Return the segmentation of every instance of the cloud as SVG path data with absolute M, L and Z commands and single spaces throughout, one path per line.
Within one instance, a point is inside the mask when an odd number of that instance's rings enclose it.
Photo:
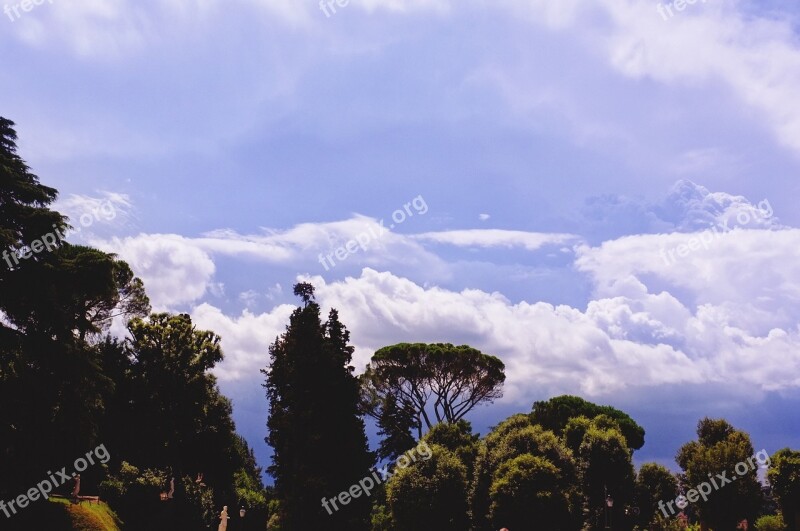
M 691 244 L 710 233 L 705 224 L 745 213 L 752 216 L 766 211 L 741 196 L 711 191 L 688 181 L 680 181 L 662 202 L 605 199 L 600 202 L 647 214 L 672 232 L 628 235 L 593 245 L 571 234 L 494 230 L 458 230 L 405 235 L 383 230 L 378 220 L 358 215 L 340 222 L 300 224 L 284 231 L 264 229 L 260 234 L 244 235 L 228 230 L 210 232 L 196 239 L 172 235 L 144 235 L 107 241 L 100 247 L 119 254 L 142 277 L 156 306 L 199 304 L 191 312 L 200 325 L 220 333 L 228 357 L 217 373 L 227 382 L 247 378 L 264 365 L 266 348 L 284 328 L 293 306 L 283 304 L 255 314 L 255 305 L 280 298 L 284 291 L 279 283 L 264 291 L 241 289 L 239 299 L 249 308 L 234 318 L 202 299 L 216 287 L 214 258 L 220 256 L 247 258 L 294 267 L 365 233 L 375 235 L 368 248 L 345 261 L 350 267 L 373 260 L 383 268 L 365 266 L 354 275 L 331 281 L 314 274 L 297 277 L 314 283 L 323 311 L 335 306 L 351 332 L 355 349 L 354 364 L 361 371 L 377 348 L 402 341 L 464 343 L 500 357 L 507 365 L 506 403 L 520 405 L 547 394 L 576 393 L 594 397 L 676 385 L 723 386 L 733 381 L 748 396 L 800 387 L 800 362 L 793 353 L 800 347 L 800 229 L 781 228 L 772 216 L 717 232 L 705 244 Z M 585 308 L 530 300 L 511 301 L 500 293 L 477 289 L 451 290 L 426 282 L 420 283 L 386 269 L 407 264 L 417 273 L 432 265 L 446 274 L 451 266 L 424 245 L 439 244 L 481 248 L 490 258 L 492 249 L 514 247 L 533 253 L 547 245 L 563 246 L 574 243 L 576 275 L 583 275 L 592 291 Z M 673 260 L 666 260 L 664 251 L 688 248 Z
M 143 280 L 155 310 L 167 310 L 183 304 L 194 302 L 202 298 L 210 287 L 216 268 L 212 258 L 198 247 L 189 239 L 176 235 L 144 234 L 139 236 L 106 240 L 93 240 L 91 244 L 107 252 L 115 253 L 130 265 L 135 274 Z
M 227 316 L 220 309 L 203 302 L 190 313 L 197 328 L 211 330 L 221 336 L 225 360 L 214 369 L 214 373 L 223 381 L 249 380 L 268 364 L 268 346 L 284 331 L 294 307 L 289 305 L 276 306 L 270 312 L 257 315 L 246 310 L 236 317 Z
M 303 223 L 286 230 L 264 229 L 263 234 L 244 235 L 230 230 L 213 231 L 196 240 L 196 246 L 210 253 L 233 256 L 250 257 L 272 263 L 312 263 L 315 270 L 328 270 L 338 266 L 356 267 L 360 265 L 368 265 L 373 267 L 408 266 L 425 269 L 435 278 L 446 278 L 449 274 L 445 263 L 434 254 L 428 251 L 412 237 L 393 232 L 386 227 L 382 221 L 356 214 L 348 220 L 318 223 Z M 339 249 L 347 250 L 346 257 L 342 259 L 336 254 Z
M 173 308 L 177 305 L 196 302 L 208 292 L 218 297 L 224 293 L 223 286 L 213 280 L 216 269 L 214 261 L 216 257 L 233 257 L 321 272 L 358 269 L 365 264 L 374 267 L 404 267 L 424 271 L 432 279 L 448 279 L 451 273 L 446 263 L 411 237 L 389 231 L 380 221 L 356 214 L 350 220 L 322 223 L 304 223 L 285 230 L 264 229 L 260 234 L 241 234 L 232 230 L 216 230 L 195 238 L 171 234 L 141 234 L 137 236 L 89 239 L 91 244 L 107 252 L 114 252 L 131 265 L 136 273 L 144 281 L 154 306 L 160 308 Z M 350 245 L 355 252 L 347 254 L 344 260 L 339 259 L 336 251 L 363 236 L 364 246 Z M 261 294 L 244 292 L 239 299 L 252 306 Z M 267 292 L 267 299 L 272 299 L 281 293 L 280 285 L 275 285 Z M 89 207 L 95 203 L 75 200 L 80 204 Z M 322 263 L 329 254 L 331 259 Z
M 681 180 L 674 185 L 669 195 L 659 209 L 662 219 L 671 223 L 677 231 L 695 231 L 704 229 L 711 225 L 723 224 L 745 228 L 781 228 L 768 199 L 764 199 L 757 204 L 753 204 L 744 197 L 721 192 L 712 193 L 706 188 L 687 180 Z
M 613 295 L 598 297 L 584 311 L 564 305 L 555 306 L 542 302 L 521 302 L 514 304 L 500 294 L 475 290 L 451 291 L 436 287 L 423 287 L 407 279 L 367 268 L 357 277 L 329 283 L 319 276 L 304 278 L 316 286 L 318 299 L 324 308 L 336 307 L 351 332 L 356 349 L 354 363 L 360 371 L 378 347 L 405 341 L 466 343 L 501 358 L 507 364 L 507 381 L 504 402 L 522 405 L 543 394 L 574 392 L 597 398 L 626 390 L 685 384 L 722 384 L 735 382 L 749 395 L 799 386 L 799 360 L 792 354 L 800 345 L 800 332 L 795 323 L 780 329 L 774 321 L 760 333 L 735 310 L 742 302 L 716 304 L 709 302 L 692 307 L 666 291 L 653 293 L 633 275 L 616 281 Z M 202 312 L 214 314 L 237 339 L 248 335 L 236 326 L 251 328 L 252 321 L 264 318 L 272 323 L 267 329 L 276 331 L 275 311 L 255 317 L 245 312 L 240 320 L 226 320 L 219 313 L 204 305 Z
M 111 230 L 118 231 L 128 223 L 134 209 L 129 196 L 125 194 L 107 191 L 102 191 L 99 196 L 91 196 L 79 194 L 71 194 L 65 198 L 61 198 L 55 202 L 52 208 L 69 217 L 69 222 L 76 230 L 75 234 L 80 234 L 85 238 L 105 233 Z
M 654 3 L 631 0 L 603 0 L 591 3 L 565 2 L 556 7 L 546 0 L 537 0 L 525 3 L 552 28 L 565 28 L 582 32 L 584 41 L 601 47 L 610 65 L 623 75 L 636 79 L 648 78 L 668 85 L 689 86 L 720 84 L 753 109 L 761 112 L 781 143 L 795 150 L 800 150 L 800 104 L 794 96 L 800 89 L 800 54 L 790 17 L 772 13 L 769 18 L 743 12 L 740 2 L 711 2 L 694 5 L 666 21 L 659 15 Z M 604 23 L 598 23 L 597 11 L 602 12 Z
M 661 201 L 650 201 L 645 198 L 611 194 L 587 199 L 581 211 L 581 226 L 597 239 L 613 239 L 624 235 L 640 233 L 697 232 L 715 227 L 719 230 L 727 231 L 736 227 L 756 229 L 778 229 L 785 228 L 779 221 L 769 200 L 765 198 L 756 203 L 744 197 L 723 192 L 711 192 L 705 187 L 685 179 L 676 182 L 666 196 Z
M 46 3 L 33 12 L 24 14 L 12 27 L 13 34 L 28 45 L 39 48 L 65 43 L 73 54 L 84 59 L 111 60 L 137 54 L 171 37 L 187 38 L 199 31 L 208 30 L 222 19 L 236 13 L 269 25 L 280 25 L 310 33 L 329 21 L 320 9 L 318 3 L 288 2 L 281 0 L 248 0 L 235 6 L 221 0 L 142 0 L 136 4 L 118 0 L 74 0 L 66 4 L 56 2 Z M 406 14 L 420 11 L 446 13 L 450 7 L 448 3 L 437 0 L 350 0 L 347 8 L 337 7 L 337 12 L 347 9 L 369 14 L 384 12 L 392 14 Z
M 577 236 L 569 234 L 555 234 L 493 229 L 484 230 L 480 229 L 472 230 L 455 230 L 439 232 L 432 232 L 414 235 L 413 239 L 465 247 L 481 247 L 485 248 L 496 247 L 520 247 L 533 252 L 546 245 L 553 245 L 562 244 L 576 240 Z

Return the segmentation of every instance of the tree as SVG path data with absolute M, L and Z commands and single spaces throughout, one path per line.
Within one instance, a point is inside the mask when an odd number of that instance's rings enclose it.
M 416 429 L 418 421 L 414 411 L 410 404 L 399 405 L 395 395 L 388 395 L 382 407 L 377 424 L 379 429 L 378 433 L 382 438 L 379 444 L 377 455 L 378 459 L 395 459 L 410 449 L 417 443 L 411 431 Z
M 191 522 L 213 513 L 213 493 L 226 500 L 240 492 L 257 501 L 261 475 L 245 443 L 235 438 L 230 402 L 221 395 L 209 370 L 222 359 L 218 336 L 195 330 L 188 315 L 174 316 L 159 313 L 144 321 L 151 308 L 144 287 L 128 265 L 113 255 L 93 248 L 63 242 L 67 219 L 49 208 L 58 192 L 41 184 L 17 153 L 14 123 L 0 117 L 0 441 L 0 499 L 8 499 L 60 468 L 102 441 L 111 449 L 109 469 L 119 470 L 124 460 L 147 470 L 132 483 L 149 486 L 144 495 L 159 507 L 158 494 L 168 476 L 177 477 L 175 500 L 183 499 L 178 520 L 192 527 Z M 130 341 L 101 337 L 115 317 L 129 319 Z M 99 465 L 82 472 L 84 490 L 93 491 L 107 474 Z M 206 481 L 216 489 L 195 487 L 194 476 L 183 489 L 180 470 L 184 468 L 205 472 Z M 111 476 L 112 487 L 125 484 Z
M 525 530 L 546 529 L 550 531 L 565 531 L 575 529 L 575 523 L 571 509 L 571 501 L 568 494 L 572 486 L 557 467 L 545 458 L 528 454 L 523 454 L 502 464 L 496 473 L 490 491 L 491 505 L 489 517 L 495 528 L 506 527 L 517 530 Z
M 481 442 L 475 464 L 475 472 L 470 494 L 470 503 L 473 527 L 478 530 L 496 529 L 494 516 L 508 517 L 507 508 L 525 504 L 527 493 L 523 491 L 513 491 L 510 486 L 536 478 L 543 497 L 552 496 L 566 500 L 570 516 L 569 523 L 559 517 L 560 525 L 579 527 L 580 506 L 576 465 L 571 452 L 553 432 L 531 424 L 529 416 L 518 414 L 508 418 L 495 427 Z M 525 455 L 540 458 L 556 468 L 559 479 L 559 491 L 546 490 L 548 484 L 543 478 L 544 469 L 538 468 L 536 473 L 527 462 L 520 471 L 516 466 L 513 473 L 509 468 L 499 472 L 504 464 Z M 492 488 L 501 478 L 502 474 L 507 481 L 502 489 L 497 491 L 496 498 L 492 498 Z M 510 492 L 517 492 L 520 497 L 516 501 L 507 497 Z M 501 507 L 493 511 L 492 504 L 502 499 Z M 560 507 L 561 502 L 552 501 Z M 512 529 L 508 524 L 502 524 Z
M 204 473 L 212 483 L 229 480 L 235 470 L 229 458 L 224 471 L 216 470 L 225 460 L 221 459 L 235 444 L 230 402 L 219 393 L 215 377 L 208 372 L 224 358 L 220 345 L 221 338 L 212 332 L 196 329 L 188 314 L 173 315 L 163 313 L 151 315 L 148 320 L 133 319 L 127 327 L 131 336 L 129 351 L 132 361 L 129 374 L 133 395 L 127 398 L 132 407 L 122 418 L 135 420 L 136 433 L 119 426 L 121 433 L 128 433 L 137 444 L 127 448 L 127 453 L 137 463 L 144 463 L 156 467 L 173 467 L 181 473 Z
M 777 499 L 782 513 L 790 531 L 800 531 L 800 451 L 795 451 L 788 448 L 784 448 L 776 452 L 771 459 L 768 471 L 768 480 Z
M 502 396 L 501 387 L 505 380 L 505 365 L 497 358 L 465 345 L 456 347 L 451 344 L 414 344 L 403 343 L 381 348 L 375 353 L 362 378 L 362 402 L 365 412 L 379 420 L 391 412 L 387 408 L 388 397 L 393 396 L 400 411 L 413 411 L 416 419 L 413 425 L 417 430 L 417 437 L 421 439 L 423 427 L 429 430 L 437 423 L 445 422 L 454 423 L 461 419 L 478 404 L 491 401 Z
M 720 488 L 712 489 L 706 500 L 699 498 L 695 504 L 701 523 L 712 529 L 735 529 L 737 523 L 744 519 L 754 520 L 760 506 L 762 496 L 756 468 L 747 464 L 753 462 L 753 447 L 748 434 L 742 431 L 736 430 L 724 419 L 717 420 L 705 418 L 698 423 L 697 433 L 698 440 L 687 443 L 679 450 L 676 460 L 684 471 L 688 483 L 694 487 L 714 479 Z M 719 474 L 725 476 L 730 482 L 717 479 Z M 735 475 L 736 481 L 729 479 Z M 742 464 L 748 465 L 742 469 Z
M 444 531 L 463 531 L 468 528 L 467 507 L 467 486 L 466 469 L 454 453 L 441 446 L 432 445 L 430 459 L 425 460 L 419 459 L 407 468 L 399 469 L 387 484 L 387 499 L 396 531 L 417 531 L 423 529 L 434 529 Z
M 584 416 L 580 416 L 578 417 L 570 418 L 564 428 L 562 436 L 567 447 L 576 455 L 579 453 L 580 447 L 586 434 L 592 426 L 592 420 Z
M 53 337 L 60 341 L 67 341 L 73 337 L 82 342 L 106 329 L 114 317 L 122 316 L 128 318 L 145 317 L 151 308 L 141 280 L 135 277 L 127 263 L 120 261 L 113 255 L 88 247 L 65 244 L 30 266 L 15 271 L 15 280 L 19 283 L 15 290 L 19 292 L 6 307 L 11 320 L 19 330 Z
M 269 469 L 275 480 L 275 490 L 281 512 L 276 518 L 283 529 L 368 529 L 370 504 L 368 497 L 360 497 L 328 514 L 320 500 L 333 498 L 368 475 L 375 458 L 368 450 L 363 420 L 359 414 L 359 384 L 351 364 L 353 347 L 349 345 L 349 333 L 339 319 L 337 310 L 331 310 L 325 323 L 321 322 L 319 305 L 315 302 L 313 287 L 307 284 L 297 284 L 294 291 L 303 299 L 304 305 L 293 312 L 285 333 L 270 346 L 270 366 L 262 371 L 266 377 L 265 387 L 269 401 L 268 436 L 266 440 L 274 449 L 273 462 Z
M 613 507 L 608 510 L 608 516 L 614 529 L 630 529 L 630 522 L 625 513 L 625 509 L 631 506 L 633 499 L 634 471 L 631 459 L 631 452 L 627 446 L 627 441 L 620 431 L 613 427 L 601 427 L 593 424 L 586 433 L 579 449 L 579 462 L 586 514 L 589 518 L 590 529 L 600 529 L 604 527 L 603 521 L 605 517 L 606 502 L 609 495 L 613 500 Z
M 48 233 L 55 230 L 62 231 L 67 227 L 66 218 L 57 212 L 51 210 L 47 207 L 57 198 L 57 190 L 40 184 L 38 177 L 32 173 L 26 163 L 17 153 L 15 123 L 0 116 L 0 252 L 8 250 L 17 250 Z M 0 264 L 0 281 L 6 280 L 9 269 L 4 255 L 3 260 Z M 6 291 L 0 287 L 0 292 Z
M 53 452 L 35 455 L 41 445 L 30 445 L 46 439 L 43 431 L 33 432 L 34 426 L 44 430 L 52 416 L 52 405 L 47 402 L 48 397 L 31 395 L 26 389 L 44 389 L 41 378 L 33 378 L 34 374 L 39 375 L 40 368 L 27 359 L 26 338 L 15 322 L 17 317 L 12 309 L 34 284 L 20 281 L 19 272 L 36 264 L 38 254 L 27 260 L 14 260 L 17 251 L 47 233 L 66 228 L 66 218 L 48 207 L 58 197 L 55 189 L 42 185 L 17 152 L 15 123 L 0 116 L 0 255 L 0 313 L 3 317 L 0 321 L 0 420 L 0 438 L 3 442 L 0 457 L 0 497 L 9 496 L 26 483 L 33 459 L 46 462 Z M 27 399 L 34 399 L 33 403 L 25 403 L 21 394 Z M 45 417 L 32 418 L 31 413 Z
M 116 464 L 121 458 L 138 467 L 161 470 L 177 480 L 175 509 L 188 518 L 204 518 L 209 503 L 233 506 L 238 503 L 240 489 L 258 490 L 260 472 L 247 444 L 235 434 L 231 403 L 219 391 L 215 378 L 210 372 L 223 358 L 219 336 L 210 331 L 197 330 L 188 315 L 154 314 L 147 319 L 133 319 L 129 324 L 130 339 L 124 343 L 108 338 L 100 345 L 103 372 L 115 382 L 113 391 L 106 396 L 101 428 L 103 438 L 114 450 Z M 208 488 L 198 488 L 193 481 L 201 473 Z M 188 483 L 180 480 L 188 475 L 193 479 Z
M 755 531 L 786 531 L 787 528 L 781 515 L 766 515 L 759 518 L 755 523 Z
M 640 527 L 647 528 L 654 523 L 659 514 L 658 502 L 662 501 L 666 502 L 677 498 L 678 486 L 676 477 L 665 467 L 656 463 L 643 463 L 636 477 L 635 488 L 635 501 L 640 510 L 638 521 Z
M 88 340 L 92 335 L 108 324 L 115 308 L 130 316 L 146 312 L 150 307 L 140 282 L 125 263 L 106 253 L 83 246 L 71 246 L 61 240 L 67 225 L 66 217 L 49 208 L 58 195 L 55 189 L 42 185 L 18 153 L 13 122 L 0 117 L 0 289 L 0 417 L 0 439 L 4 442 L 0 457 L 0 476 L 11 479 L 0 484 L 0 495 L 8 494 L 6 488 L 17 489 L 12 484 L 24 485 L 47 470 L 48 466 L 59 466 L 97 443 L 98 419 L 103 407 L 103 397 L 113 384 L 100 370 L 97 347 Z M 52 433 L 59 433 L 59 445 L 52 444 Z M 27 259 L 17 257 L 23 249 Z
M 462 419 L 455 423 L 444 423 L 438 424 L 422 438 L 430 445 L 438 445 L 443 447 L 454 453 L 465 466 L 467 478 L 472 478 L 474 470 L 474 466 L 478 451 L 480 438 L 478 434 L 473 434 L 471 424 L 467 421 Z
M 561 435 L 566 427 L 570 419 L 582 416 L 591 419 L 599 415 L 606 415 L 617 422 L 629 448 L 635 451 L 644 445 L 645 430 L 640 426 L 626 413 L 610 406 L 601 406 L 587 401 L 577 396 L 564 395 L 545 401 L 538 401 L 534 403 L 531 415 L 532 422 Z

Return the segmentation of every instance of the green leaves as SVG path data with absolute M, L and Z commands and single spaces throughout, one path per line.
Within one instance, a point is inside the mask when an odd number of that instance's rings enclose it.
M 554 433 L 539 426 L 532 425 L 528 415 L 518 414 L 503 421 L 488 434 L 480 444 L 471 492 L 471 509 L 474 527 L 479 530 L 496 529 L 502 527 L 526 529 L 530 527 L 532 521 L 540 522 L 545 530 L 576 529 L 576 520 L 580 507 L 576 464 L 571 453 Z M 531 521 L 533 506 L 540 515 Z M 549 512 L 541 513 L 544 506 Z
M 556 531 L 568 529 L 572 521 L 570 513 L 569 484 L 565 479 L 562 471 L 546 458 L 529 454 L 523 454 L 504 462 L 495 473 L 490 492 L 491 504 L 489 517 L 496 527 L 504 526 L 513 529 L 528 529 L 532 522 L 536 522 L 538 528 Z
M 688 483 L 687 488 L 691 489 L 723 473 L 730 477 L 735 473 L 737 463 L 747 463 L 748 459 L 753 459 L 754 449 L 747 434 L 736 429 L 723 419 L 703 418 L 697 425 L 698 440 L 687 443 L 679 450 L 676 460 L 684 471 Z M 696 504 L 700 519 L 713 529 L 734 529 L 739 521 L 746 518 L 752 521 L 760 507 L 761 491 L 755 470 L 750 470 L 747 474 L 737 476 L 736 481 L 713 490 L 707 500 L 699 499 Z
M 785 447 L 772 456 L 768 471 L 768 479 L 781 508 L 783 514 L 792 531 L 797 531 L 800 520 L 800 451 L 795 451 Z
M 423 428 L 432 429 L 436 423 L 445 422 L 454 423 L 461 419 L 478 404 L 492 401 L 502 396 L 502 386 L 505 380 L 505 366 L 498 358 L 483 353 L 467 345 L 457 346 L 446 344 L 401 343 L 379 349 L 374 355 L 365 373 L 361 378 L 362 390 L 362 408 L 369 414 L 379 420 L 386 412 L 387 397 L 393 396 L 397 403 L 397 409 L 403 411 L 413 411 L 416 418 L 417 437 L 421 437 Z
M 375 459 L 368 449 L 363 421 L 358 413 L 359 385 L 350 365 L 353 349 L 349 342 L 349 332 L 339 320 L 336 310 L 331 310 L 326 322 L 321 322 L 319 305 L 313 301 L 313 285 L 301 283 L 295 286 L 295 294 L 301 297 L 304 305 L 293 312 L 285 333 L 270 346 L 270 366 L 262 371 L 266 377 L 265 387 L 269 401 L 268 436 L 267 441 L 274 449 L 273 463 L 269 470 L 276 480 L 276 494 L 280 504 L 280 514 L 275 517 L 284 529 L 364 529 L 368 526 L 371 502 L 366 496 L 352 500 L 347 506 L 330 516 L 321 506 L 320 498 L 334 496 L 370 474 L 369 468 Z
M 626 439 L 628 447 L 634 450 L 641 448 L 644 444 L 645 431 L 626 413 L 610 406 L 601 406 L 587 401 L 577 396 L 563 395 L 546 401 L 534 402 L 531 414 L 532 421 L 554 431 L 560 435 L 566 427 L 570 419 L 582 416 L 591 419 L 599 415 L 604 415 L 615 421 Z
M 419 460 L 407 468 L 399 469 L 387 485 L 387 499 L 397 531 L 417 531 L 423 529 L 435 529 L 443 531 L 464 531 L 467 527 L 467 485 L 466 468 L 454 453 L 441 446 L 431 445 L 431 459 Z
M 665 467 L 656 463 L 644 463 L 640 468 L 636 478 L 635 494 L 636 504 L 640 509 L 639 522 L 641 526 L 645 527 L 655 521 L 659 514 L 658 502 L 667 502 L 675 499 L 678 494 L 677 478 Z

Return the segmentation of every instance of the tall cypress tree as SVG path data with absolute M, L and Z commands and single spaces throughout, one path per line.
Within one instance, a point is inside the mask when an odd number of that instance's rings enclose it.
M 276 495 L 280 502 L 282 528 L 290 530 L 322 529 L 356 531 L 368 528 L 371 500 L 365 496 L 353 499 L 346 505 L 337 502 L 338 510 L 325 510 L 321 500 L 334 498 L 369 475 L 375 457 L 369 452 L 363 421 L 359 414 L 359 384 L 351 364 L 353 347 L 348 345 L 350 334 L 340 321 L 336 310 L 331 310 L 325 323 L 321 322 L 319 305 L 314 301 L 314 287 L 305 282 L 294 286 L 294 293 L 302 298 L 304 304 L 293 312 L 285 333 L 270 347 L 270 366 L 262 371 L 266 376 L 266 387 L 269 403 L 268 436 L 265 441 L 274 448 L 273 463 L 268 470 L 275 478 Z

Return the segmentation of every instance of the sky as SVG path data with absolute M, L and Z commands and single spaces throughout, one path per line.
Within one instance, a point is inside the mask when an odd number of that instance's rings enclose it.
M 234 401 L 234 419 L 264 467 L 269 464 L 263 375 L 270 345 L 282 332 L 297 301 L 291 287 L 300 280 L 312 282 L 324 311 L 334 306 L 351 332 L 355 366 L 360 373 L 376 349 L 399 342 L 445 342 L 470 345 L 504 360 L 507 377 L 502 398 L 467 417 L 481 434 L 510 414 L 530 411 L 532 402 L 567 393 L 628 411 L 646 430 L 646 444 L 634 457 L 675 467 L 674 456 L 704 416 L 723 417 L 751 434 L 755 450 L 800 446 L 800 211 L 796 206 L 800 160 L 800 11 L 792 0 L 698 0 L 690 4 L 641 0 L 345 0 L 330 2 L 274 0 L 39 0 L 38 6 L 9 0 L 0 19 L 0 115 L 17 122 L 20 153 L 44 183 L 61 191 L 56 208 L 69 215 L 77 230 L 69 239 L 119 254 L 144 281 L 155 311 L 188 312 L 199 327 L 220 333 L 226 358 L 214 371 L 224 393 Z

